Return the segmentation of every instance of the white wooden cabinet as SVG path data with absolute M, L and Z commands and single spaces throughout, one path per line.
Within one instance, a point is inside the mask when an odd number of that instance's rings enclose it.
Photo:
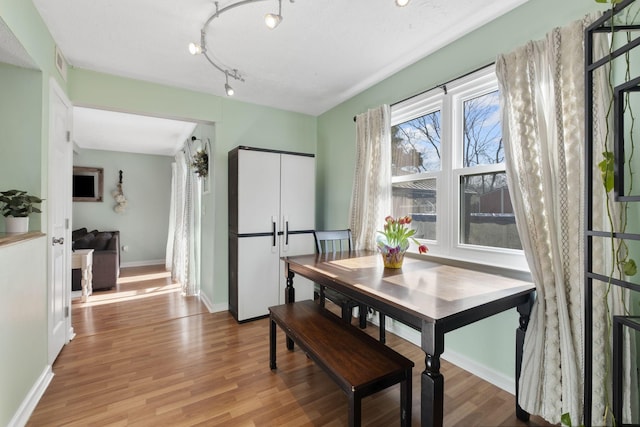
M 250 320 L 268 315 L 268 306 L 284 303 L 286 280 L 284 276 L 284 265 L 280 260 L 280 256 L 314 253 L 313 231 L 315 227 L 315 159 L 314 155 L 267 150 L 241 146 L 229 151 L 229 308 L 238 322 Z M 305 278 L 295 278 L 296 300 L 311 299 L 313 295 L 313 284 Z

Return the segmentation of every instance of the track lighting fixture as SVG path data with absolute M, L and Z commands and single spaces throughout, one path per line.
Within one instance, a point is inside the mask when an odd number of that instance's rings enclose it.
M 193 55 L 202 54 L 212 66 L 225 75 L 225 93 L 229 96 L 234 96 L 234 89 L 229 85 L 228 81 L 229 77 L 244 82 L 244 79 L 237 69 L 231 69 L 222 64 L 207 52 L 206 41 L 206 30 L 213 20 L 218 17 L 223 13 L 234 8 L 248 4 L 263 1 L 273 1 L 271 0 L 239 0 L 220 9 L 218 1 L 214 1 L 215 7 L 215 12 L 206 20 L 201 29 L 200 33 L 200 44 L 191 42 L 188 46 L 189 52 Z M 282 12 L 282 0 L 278 0 L 278 14 L 269 13 L 265 15 L 265 23 L 268 28 L 274 29 L 283 21 Z M 395 0 L 396 6 L 401 7 L 407 6 L 410 0 Z M 291 4 L 296 0 L 289 0 Z
M 267 27 L 271 29 L 275 29 L 280 23 L 283 19 L 281 13 L 282 4 L 282 0 L 278 0 L 279 8 L 278 13 L 277 15 L 272 13 L 266 14 L 265 17 L 265 23 Z
M 200 44 L 194 43 L 190 43 L 188 47 L 189 51 L 192 55 L 196 55 L 201 54 L 205 52 L 205 35 L 204 31 L 201 30 Z
M 193 55 L 201 54 L 202 52 L 202 46 L 193 42 L 189 44 L 189 52 Z
M 228 97 L 229 96 L 233 96 L 235 92 L 234 93 L 234 89 L 228 84 L 228 74 L 229 73 L 225 72 L 225 91 Z
M 189 51 L 192 55 L 202 54 L 212 66 L 225 75 L 225 91 L 228 96 L 234 95 L 234 89 L 229 85 L 228 81 L 229 77 L 244 82 L 244 79 L 237 69 L 231 69 L 222 64 L 207 52 L 206 41 L 206 30 L 215 18 L 219 17 L 222 13 L 240 6 L 261 1 L 273 1 L 271 0 L 240 0 L 219 9 L 218 1 L 214 1 L 215 7 L 215 11 L 205 22 L 201 29 L 200 43 L 190 43 L 188 47 Z M 270 13 L 265 16 L 265 24 L 272 30 L 282 22 L 282 0 L 278 0 L 279 9 L 277 15 Z M 291 4 L 296 0 L 289 0 Z

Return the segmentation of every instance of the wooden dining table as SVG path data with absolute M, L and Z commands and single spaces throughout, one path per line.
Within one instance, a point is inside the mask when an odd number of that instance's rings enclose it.
M 384 314 L 421 332 L 421 347 L 425 354 L 425 369 L 421 375 L 421 426 L 443 426 L 444 378 L 440 371 L 440 357 L 444 350 L 444 335 L 448 332 L 512 308 L 517 308 L 520 317 L 516 332 L 516 414 L 520 420 L 528 420 L 529 416 L 517 403 L 519 374 L 522 357 L 522 346 L 528 322 L 535 289 L 531 282 L 501 275 L 415 258 L 406 258 L 401 269 L 384 268 L 380 255 L 372 251 L 353 251 L 283 257 L 287 282 L 285 293 L 285 302 L 295 302 L 294 276 L 299 275 L 344 294 Z

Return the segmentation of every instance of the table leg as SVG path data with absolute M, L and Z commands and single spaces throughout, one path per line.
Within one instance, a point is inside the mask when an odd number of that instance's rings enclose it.
M 277 369 L 276 358 L 276 324 L 274 320 L 270 318 L 270 369 L 273 370 Z
M 87 302 L 89 296 L 91 291 L 89 288 L 90 279 L 92 279 L 88 276 L 91 274 L 88 267 L 84 265 L 83 265 L 81 269 L 81 279 L 82 295 L 82 299 L 81 297 L 82 302 Z
M 285 303 L 291 303 L 295 302 L 295 290 L 293 286 L 293 280 L 295 273 L 289 269 L 289 264 L 285 262 L 285 274 L 287 278 L 286 280 L 285 297 Z M 288 350 L 293 350 L 294 346 L 293 340 L 288 337 L 286 339 L 286 346 Z
M 521 371 L 523 352 L 523 348 L 524 340 L 529 321 L 531 309 L 533 304 L 533 294 L 531 294 L 530 299 L 525 303 L 518 306 L 517 309 L 520 315 L 519 322 L 519 326 L 516 332 L 516 365 L 515 380 L 516 402 L 516 414 L 517 418 L 523 421 L 528 421 L 531 415 L 519 406 L 519 382 Z
M 434 324 L 423 321 L 422 330 L 422 348 L 426 355 L 425 362 L 426 368 L 421 377 L 421 425 L 424 427 L 442 427 L 443 423 L 444 391 L 444 378 L 440 371 L 440 357 L 444 350 L 444 332 Z
M 92 273 L 92 262 L 91 260 L 91 264 L 87 266 L 87 282 L 88 296 L 91 296 L 93 292 L 92 287 L 93 274 Z

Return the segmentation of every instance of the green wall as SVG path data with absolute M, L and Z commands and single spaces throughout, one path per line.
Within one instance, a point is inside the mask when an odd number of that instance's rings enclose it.
M 127 264 L 140 265 L 148 261 L 164 263 L 168 229 L 171 180 L 171 165 L 174 157 L 96 150 L 79 149 L 73 158 L 74 166 L 97 167 L 104 169 L 104 193 L 102 202 L 73 202 L 72 230 L 85 227 L 89 230 L 97 229 L 103 231 L 120 230 L 121 262 L 125 267 Z M 119 170 L 123 171 L 123 191 L 128 203 L 124 213 L 118 213 L 114 211 L 115 202 L 111 194 L 117 187 L 119 176 Z M 122 250 L 122 246 L 127 246 L 127 251 Z
M 318 119 L 317 147 L 318 159 L 318 226 L 326 228 L 340 228 L 348 226 L 348 215 L 355 161 L 355 131 L 354 116 L 385 103 L 390 104 L 424 91 L 493 62 L 498 54 L 508 52 L 530 40 L 543 38 L 553 27 L 562 26 L 591 12 L 605 9 L 608 5 L 600 5 L 590 0 L 571 0 L 559 2 L 550 0 L 531 0 L 511 12 L 456 41 L 418 62 L 402 70 L 378 84 L 321 115 Z M 447 352 L 462 355 L 498 374 L 510 378 L 514 377 L 513 343 L 517 321 L 517 315 L 514 310 L 447 334 L 445 344 Z
M 0 191 L 15 189 L 24 190 L 33 195 L 42 196 L 41 185 L 41 128 L 42 106 L 42 72 L 0 63 L 0 123 L 0 143 L 3 151 L 0 157 Z M 40 230 L 41 215 L 35 214 L 30 216 L 30 230 Z M 4 221 L 0 221 L 0 232 L 4 231 Z
M 47 199 L 48 126 L 50 78 L 59 80 L 54 63 L 54 43 L 31 1 L 15 0 L 0 0 L 0 19 L 16 37 L 40 71 L 0 64 L 0 157 L 0 189 L 21 188 Z M 38 387 L 44 386 L 49 377 L 48 354 L 47 285 L 47 237 L 0 248 L 0 282 L 3 286 L 3 294 L 0 306 L 0 345 L 0 425 L 8 425 L 11 421 L 24 422 L 33 398 L 37 398 Z M 42 204 L 43 215 L 31 215 L 30 230 L 47 230 L 47 201 Z M 26 403 L 23 412 L 18 411 Z M 2 223 L 0 231 L 5 230 Z
M 47 197 L 48 124 L 50 78 L 57 81 L 75 105 L 93 107 L 215 124 L 215 130 L 211 130 L 213 149 L 212 192 L 204 196 L 203 241 L 203 296 L 217 308 L 226 308 L 227 299 L 227 152 L 239 144 L 316 153 L 318 177 L 317 190 L 318 227 L 345 227 L 348 223 L 348 210 L 353 174 L 355 130 L 352 117 L 382 103 L 393 103 L 492 62 L 498 53 L 509 51 L 531 39 L 542 38 L 551 28 L 581 17 L 586 13 L 603 7 L 590 0 L 531 0 L 519 8 L 422 60 L 316 118 L 311 116 L 243 103 L 220 97 L 82 70 L 69 69 L 68 82 L 62 81 L 53 63 L 55 44 L 31 2 L 22 0 L 0 0 L 0 17 L 20 41 L 39 68 L 39 72 L 0 65 L 0 86 L 2 90 L 0 124 L 2 153 L 18 150 L 10 156 L 0 156 L 0 178 L 2 185 L 19 186 Z M 26 393 L 46 368 L 46 239 L 39 239 L 34 244 L 0 249 L 0 262 L 8 268 L 30 265 L 26 299 L 17 286 L 3 296 L 3 304 L 34 314 L 30 321 L 14 322 L 8 318 L 1 318 L 12 330 L 2 332 L 2 347 L 13 347 L 13 352 L 0 351 L 0 367 L 15 367 L 18 360 L 23 362 L 18 371 L 10 374 L 2 372 L 0 396 L 13 396 L 0 404 L 0 425 L 6 424 L 15 414 Z M 458 352 L 504 375 L 513 376 L 512 335 L 517 323 L 515 313 L 509 313 L 447 335 L 446 350 Z M 132 172 L 125 173 L 125 193 L 132 199 L 135 188 Z M 21 117 L 12 112 L 5 113 L 6 105 L 20 105 Z M 4 284 L 16 277 L 23 277 L 15 270 L 8 278 L 1 276 Z M 488 337 L 499 336 L 501 341 L 488 347 Z M 46 202 L 41 227 L 46 233 Z
M 209 299 L 214 293 L 214 279 L 215 269 L 214 269 L 215 257 L 214 252 L 215 240 L 211 237 L 214 236 L 216 223 L 215 210 L 217 202 L 214 191 L 210 191 L 202 195 L 201 211 L 201 292 L 207 303 L 211 309 L 224 309 L 224 307 L 213 307 L 213 302 Z M 210 141 L 212 152 L 215 152 L 216 143 L 215 126 L 210 124 L 198 124 L 194 130 L 193 135 L 206 142 L 207 138 Z M 215 185 L 215 171 L 210 169 L 209 182 L 211 190 Z M 212 158 L 209 163 L 212 164 Z
M 212 274 L 214 278 L 203 277 L 202 294 L 213 309 L 226 309 L 228 302 L 228 282 L 227 183 L 227 152 L 238 145 L 247 145 L 268 148 L 315 153 L 316 141 L 316 117 L 249 104 L 215 96 L 73 68 L 70 73 L 69 95 L 74 105 L 79 105 L 207 123 L 215 123 L 215 136 L 212 140 L 213 160 L 212 192 L 204 197 L 206 225 L 209 235 L 203 235 L 204 243 L 213 242 L 212 254 L 203 254 L 203 263 L 212 262 L 213 268 L 206 267 L 207 274 Z M 207 207 L 213 207 L 213 232 L 211 234 L 210 213 L 206 212 Z

